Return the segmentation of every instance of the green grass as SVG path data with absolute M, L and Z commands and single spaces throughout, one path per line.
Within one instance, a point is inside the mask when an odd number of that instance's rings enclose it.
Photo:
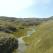
M 22 39 L 26 42 L 25 43 L 27 46 L 31 44 L 32 42 L 32 38 L 30 37 L 25 37 Z
M 37 27 L 37 31 L 36 32 L 32 34 L 32 42 L 30 46 L 30 48 L 29 46 L 25 52 L 26 53 L 53 53 L 53 21 L 49 21 L 46 23 L 44 23 L 40 25 Z

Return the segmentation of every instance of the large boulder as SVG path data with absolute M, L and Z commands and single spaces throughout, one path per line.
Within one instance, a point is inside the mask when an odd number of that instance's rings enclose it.
M 12 34 L 8 34 L 6 33 L 0 32 L 0 53 L 11 53 L 16 49 L 18 48 L 18 41 Z

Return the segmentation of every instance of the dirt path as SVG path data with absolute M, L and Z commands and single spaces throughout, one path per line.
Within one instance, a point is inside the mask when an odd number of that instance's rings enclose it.
M 18 46 L 19 44 L 18 53 L 24 53 L 24 52 L 27 47 L 25 44 L 25 43 L 22 39 L 23 37 L 19 38 L 18 39 L 18 44 L 19 42 Z M 30 35 L 36 31 L 33 26 L 32 28 L 28 28 L 31 30 L 27 32 L 27 36 L 32 36 Z M 25 36 L 24 35 L 24 37 L 25 37 Z

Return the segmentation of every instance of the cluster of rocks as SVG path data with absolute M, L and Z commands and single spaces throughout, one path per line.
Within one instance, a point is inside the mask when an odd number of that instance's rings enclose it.
M 11 34 L 1 32 L 0 35 L 0 53 L 11 53 L 16 49 L 18 48 L 18 40 Z
M 4 32 L 9 33 L 16 32 L 18 30 L 14 27 L 4 27 L 0 26 L 0 33 L 1 31 Z

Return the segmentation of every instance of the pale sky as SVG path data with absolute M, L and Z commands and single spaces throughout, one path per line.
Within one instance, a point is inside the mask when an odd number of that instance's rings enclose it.
M 48 17 L 53 15 L 53 0 L 0 0 L 0 16 L 4 16 L 15 17 Z

